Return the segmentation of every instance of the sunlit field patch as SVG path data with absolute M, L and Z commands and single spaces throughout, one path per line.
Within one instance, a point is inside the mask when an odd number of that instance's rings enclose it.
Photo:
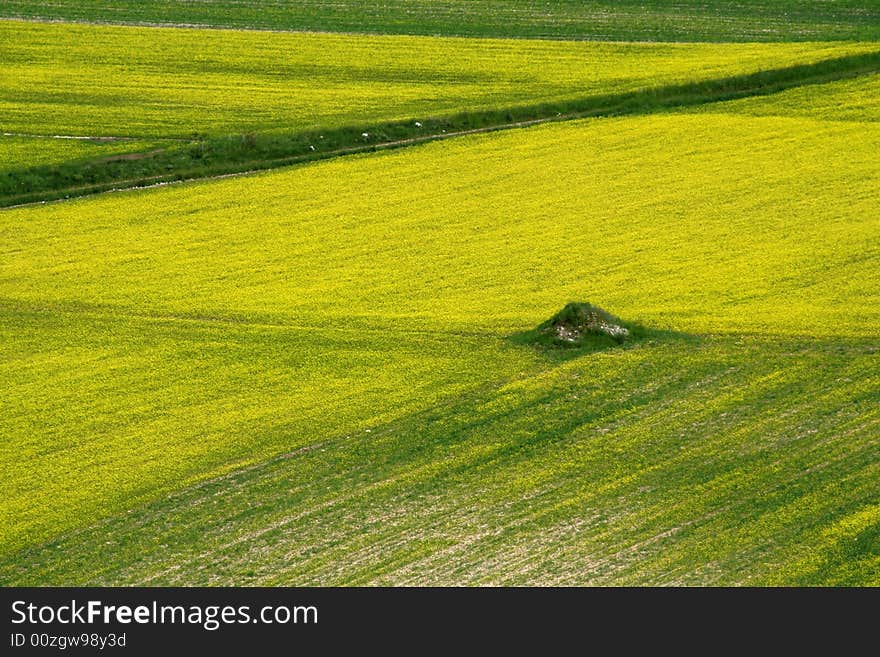
M 5 65 L 0 84 L 0 128 L 6 132 L 99 136 L 186 137 L 201 133 L 222 134 L 264 130 L 292 130 L 441 115 L 468 109 L 505 107 L 721 77 L 876 50 L 871 43 L 715 44 L 625 44 L 586 42 L 452 39 L 448 38 L 281 33 L 27 23 L 0 20 L 0 57 Z

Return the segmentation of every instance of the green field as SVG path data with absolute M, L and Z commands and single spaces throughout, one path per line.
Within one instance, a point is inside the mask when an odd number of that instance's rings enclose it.
M 712 2 L 409 3 L 161 3 L 7 2 L 0 15 L 75 20 L 375 32 L 368 35 L 0 21 L 0 203 L 130 187 L 117 192 L 0 210 L 0 585 L 880 585 L 880 63 L 876 11 L 866 3 Z M 522 336 L 572 301 L 589 301 L 645 328 L 620 345 L 568 348 L 527 343 Z M 699 39 L 708 43 L 638 43 L 405 36 L 399 34 Z M 147 189 L 137 188 L 159 168 L 164 176 L 206 178 Z M 295 158 L 320 135 L 328 137 L 321 162 Z M 272 170 L 213 179 L 252 167 Z
M 547 3 L 530 0 L 385 0 L 380 3 L 357 0 L 342 2 L 335 0 L 220 0 L 105 3 L 97 0 L 54 0 L 50 3 L 32 0 L 6 0 L 0 8 L 1 16 L 86 21 L 181 24 L 285 30 L 498 37 L 503 36 L 606 40 L 694 41 L 774 41 L 828 39 L 880 39 L 880 8 L 869 0 L 825 0 L 817 3 L 798 0 L 611 0 L 556 0 Z

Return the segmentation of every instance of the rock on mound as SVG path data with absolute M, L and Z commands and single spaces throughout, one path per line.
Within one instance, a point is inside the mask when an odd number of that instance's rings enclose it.
M 589 337 L 607 337 L 618 343 L 624 342 L 630 335 L 631 331 L 625 326 L 621 320 L 602 309 L 589 303 L 569 303 L 562 310 L 549 320 L 540 325 L 537 330 L 540 334 L 568 344 L 579 344 Z

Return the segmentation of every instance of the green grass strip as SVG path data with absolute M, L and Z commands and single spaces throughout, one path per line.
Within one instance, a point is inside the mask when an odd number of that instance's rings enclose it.
M 403 147 L 468 134 L 529 126 L 541 123 L 591 117 L 645 114 L 721 101 L 773 94 L 799 86 L 825 83 L 880 72 L 880 51 L 711 80 L 666 86 L 618 94 L 597 95 L 553 103 L 523 105 L 494 110 L 465 112 L 443 117 L 415 117 L 409 120 L 288 133 L 280 132 L 252 133 L 198 139 L 140 153 L 10 171 L 0 174 L 0 206 L 10 206 L 99 193 L 111 190 L 255 171 L 364 152 Z

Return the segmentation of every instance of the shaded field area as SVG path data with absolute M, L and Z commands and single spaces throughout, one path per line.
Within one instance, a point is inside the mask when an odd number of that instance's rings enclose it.
M 531 355 L 473 338 L 355 331 L 324 326 L 305 329 L 237 322 L 127 317 L 121 312 L 21 311 L 2 304 L 0 327 L 3 389 L 10 391 L 2 405 L 2 461 L 11 473 L 0 486 L 5 501 L 2 540 L 4 549 L 43 540 L 60 529 L 74 527 L 84 518 L 128 508 L 136 500 L 149 500 L 204 476 L 205 472 L 235 469 L 344 431 L 360 431 L 421 409 L 513 373 L 536 359 Z M 484 377 L 488 365 L 496 374 Z
M 3 401 L 0 416 L 4 468 L 0 578 L 4 583 L 396 584 L 401 583 L 876 584 L 878 580 L 878 335 L 880 301 L 877 167 L 880 132 L 873 121 L 742 114 L 733 101 L 704 114 L 666 114 L 574 121 L 328 161 L 240 178 L 118 194 L 0 212 L 0 299 Z M 546 320 L 570 300 L 589 301 L 652 330 L 645 340 L 593 353 L 522 346 L 509 338 Z
M 9 554 L 0 562 L 0 577 L 5 583 L 187 585 L 239 585 L 636 584 L 641 585 L 724 584 L 876 585 L 880 582 L 877 434 L 878 430 L 877 346 L 858 341 L 737 338 L 670 339 L 644 344 L 638 348 L 552 363 L 508 382 L 356 433 L 329 432 L 309 449 L 208 481 L 36 547 Z
M 691 41 L 798 41 L 820 39 L 877 40 L 880 36 L 880 9 L 870 0 L 826 0 L 820 3 L 795 0 L 676 0 L 557 0 L 549 3 L 530 0 L 390 0 L 379 3 L 362 0 L 343 2 L 332 0 L 217 0 L 107 3 L 94 0 L 57 0 L 50 3 L 27 0 L 7 0 L 0 9 L 1 16 L 123 23 L 157 23 L 265 29 L 373 33 L 610 40 Z

